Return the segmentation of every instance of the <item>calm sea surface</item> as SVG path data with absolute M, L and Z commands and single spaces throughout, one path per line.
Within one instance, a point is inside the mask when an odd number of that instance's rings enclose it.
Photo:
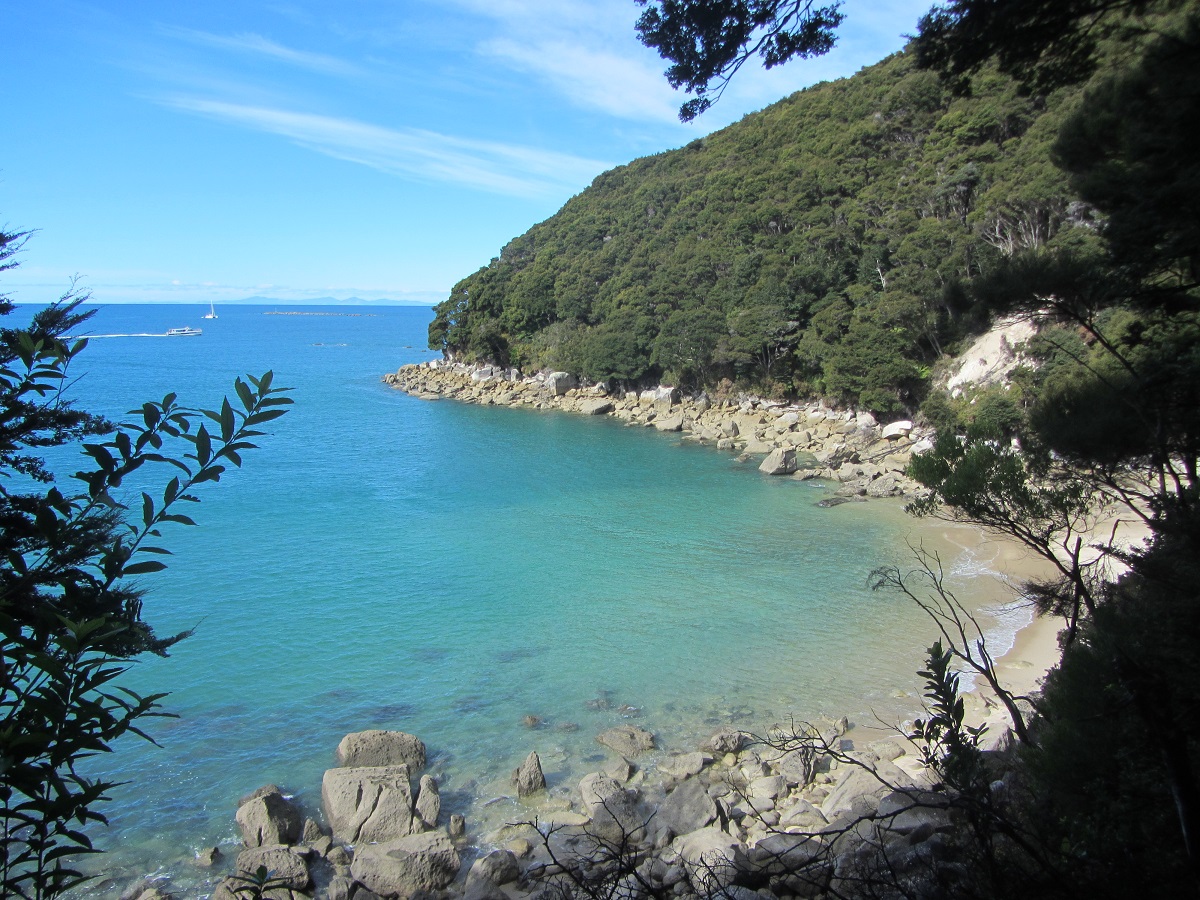
M 514 818 L 515 800 L 482 805 L 510 793 L 508 775 L 532 748 L 539 750 L 552 787 L 571 783 L 603 760 L 593 736 L 633 715 L 668 747 L 687 750 L 721 724 L 761 730 L 788 717 L 898 715 L 910 708 L 929 628 L 909 602 L 868 591 L 867 574 L 878 564 L 903 561 L 916 527 L 896 506 L 879 502 L 818 509 L 822 485 L 769 478 L 724 454 L 607 420 L 418 400 L 382 385 L 381 374 L 424 359 L 428 308 L 303 308 L 337 315 L 271 315 L 266 307 L 220 307 L 218 320 L 201 321 L 201 307 L 108 305 L 88 324 L 91 334 L 159 333 L 184 324 L 204 328 L 201 337 L 111 337 L 94 340 L 77 363 L 73 393 L 85 407 L 114 416 L 173 390 L 190 406 L 216 406 L 237 374 L 275 371 L 276 383 L 293 388 L 294 407 L 246 458 L 246 468 L 204 491 L 195 528 L 178 528 L 164 537 L 175 553 L 168 571 L 144 578 L 147 617 L 161 633 L 196 629 L 168 658 L 138 661 L 125 682 L 142 691 L 169 691 L 168 708 L 180 717 L 152 724 L 159 748 L 131 738 L 101 762 L 106 773 L 130 782 L 106 809 L 113 827 L 98 842 L 112 850 L 101 865 L 115 880 L 159 870 L 189 896 L 207 893 L 201 876 L 185 861 L 197 847 L 236 843 L 233 815 L 238 797 L 265 783 L 279 783 L 316 810 L 321 776 L 344 733 L 371 728 L 408 730 L 425 740 L 449 810 L 467 813 L 470 830 Z M 525 728 L 528 715 L 540 717 L 545 727 Z M 953 562 L 969 575 L 971 559 Z

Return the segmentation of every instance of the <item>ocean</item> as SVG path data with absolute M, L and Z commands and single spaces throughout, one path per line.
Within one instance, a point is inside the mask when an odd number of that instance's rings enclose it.
M 826 485 L 765 477 L 731 455 L 607 419 L 419 400 L 383 385 L 381 375 L 433 355 L 425 347 L 429 308 L 222 306 L 216 320 L 201 320 L 200 306 L 101 306 L 86 330 L 98 336 L 155 333 L 186 325 L 204 329 L 198 337 L 96 337 L 73 366 L 70 394 L 84 407 L 113 417 L 173 391 L 189 406 L 217 407 L 238 374 L 272 371 L 296 404 L 219 484 L 206 486 L 192 514 L 199 526 L 166 531 L 170 568 L 138 580 L 148 593 L 144 613 L 160 634 L 196 630 L 167 657 L 133 663 L 123 683 L 142 692 L 169 691 L 166 708 L 179 717 L 150 722 L 157 746 L 129 737 L 94 765 L 125 784 L 105 809 L 112 826 L 96 834 L 107 855 L 86 864 L 105 874 L 90 891 L 107 896 L 145 873 L 167 877 L 182 896 L 206 896 L 210 877 L 187 862 L 197 849 L 216 845 L 236 854 L 236 800 L 263 784 L 278 783 L 318 815 L 321 777 L 344 733 L 376 728 L 405 730 L 424 739 L 449 812 L 463 812 L 477 841 L 495 824 L 531 815 L 514 798 L 508 775 L 532 749 L 540 753 L 552 791 L 562 791 L 606 759 L 594 735 L 628 720 L 654 731 L 664 748 L 689 750 L 720 725 L 752 729 L 825 715 L 899 720 L 919 702 L 918 667 L 933 630 L 911 602 L 867 587 L 873 567 L 906 561 L 922 529 L 893 502 L 817 507 Z M 984 603 L 980 562 L 965 554 L 946 560 Z

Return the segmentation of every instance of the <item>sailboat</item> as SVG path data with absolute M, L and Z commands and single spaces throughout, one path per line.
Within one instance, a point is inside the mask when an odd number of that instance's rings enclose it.
M 210 312 L 202 316 L 203 319 L 212 319 L 214 320 L 218 318 L 216 313 L 212 302 L 210 300 Z

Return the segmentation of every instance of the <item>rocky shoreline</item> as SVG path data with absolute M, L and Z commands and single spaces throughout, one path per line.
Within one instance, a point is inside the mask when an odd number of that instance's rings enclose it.
M 732 900 L 836 896 L 854 881 L 885 871 L 914 888 L 931 873 L 931 862 L 954 859 L 953 834 L 959 817 L 953 796 L 941 789 L 913 746 L 899 734 L 861 745 L 846 737 L 846 719 L 760 737 L 729 728 L 718 730 L 696 750 L 661 753 L 653 733 L 635 725 L 619 725 L 595 736 L 610 758 L 574 785 L 548 785 L 535 749 L 510 779 L 526 815 L 486 834 L 473 834 L 462 815 L 444 815 L 438 781 L 425 773 L 426 746 L 417 736 L 391 730 L 347 734 L 336 749 L 336 766 L 325 771 L 320 794 L 322 824 L 303 813 L 310 805 L 270 784 L 243 798 L 235 815 L 243 843 L 229 874 L 216 883 L 212 900 L 328 898 L 332 900 L 450 900 L 521 900 L 536 896 L 723 897 Z M 121 900 L 167 900 L 172 885 L 148 879 L 127 887 Z M 999 727 L 990 746 L 999 791 L 1004 789 L 1006 731 Z M 196 864 L 216 870 L 230 870 L 218 847 L 200 853 Z
M 383 378 L 386 383 L 422 399 L 451 399 L 475 404 L 570 412 L 592 416 L 610 415 L 630 426 L 648 427 L 732 453 L 747 462 L 762 457 L 759 467 L 764 474 L 802 479 L 821 478 L 840 483 L 828 505 L 851 499 L 910 496 L 922 488 L 904 474 L 912 455 L 932 448 L 932 431 L 906 420 L 880 424 L 871 413 L 834 409 L 821 402 L 793 405 L 751 396 L 712 398 L 705 394 L 685 398 L 677 388 L 663 386 L 640 392 L 610 392 L 605 384 L 585 385 L 566 372 L 539 373 L 527 377 L 517 370 L 436 360 L 404 366 Z

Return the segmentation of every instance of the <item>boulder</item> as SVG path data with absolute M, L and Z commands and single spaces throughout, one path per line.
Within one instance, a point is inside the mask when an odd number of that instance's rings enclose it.
M 747 455 L 765 455 L 769 454 L 776 449 L 774 443 L 756 439 L 747 441 L 744 451 Z
M 749 784 L 749 794 L 751 798 L 769 799 L 773 801 L 777 799 L 783 794 L 787 792 L 787 783 L 784 777 L 777 775 L 756 777 Z
M 718 818 L 719 813 L 716 803 L 707 792 L 704 785 L 697 779 L 689 779 L 678 785 L 659 806 L 655 821 L 670 828 L 674 835 L 685 835 L 705 827 Z
M 912 788 L 915 784 L 908 775 L 892 763 L 880 760 L 870 769 L 860 766 L 850 766 L 841 773 L 830 794 L 825 798 L 820 807 L 822 814 L 831 821 L 840 814 L 855 811 L 855 801 L 863 798 L 872 807 L 877 806 L 879 798 L 892 791 Z
M 796 453 L 794 448 L 776 448 L 770 452 L 759 466 L 759 471 L 769 475 L 789 475 L 797 470 Z
M 545 384 L 547 392 L 552 396 L 564 396 L 568 391 L 577 387 L 577 382 L 574 376 L 566 372 L 552 372 L 546 378 Z
M 745 845 L 716 826 L 710 826 L 677 838 L 670 846 L 682 862 L 693 885 L 703 893 L 712 893 L 731 884 L 736 876 L 738 867 L 745 860 Z
M 581 779 L 580 788 L 583 801 L 591 818 L 588 828 L 589 833 L 601 840 L 617 843 L 636 842 L 644 838 L 646 818 L 638 809 L 636 793 L 624 788 L 613 779 L 600 773 L 592 773 Z
M 338 765 L 344 767 L 373 767 L 406 765 L 414 772 L 424 768 L 426 761 L 426 749 L 424 743 L 415 736 L 399 731 L 370 730 L 346 735 L 339 744 L 337 751 Z
M 472 865 L 467 876 L 463 894 L 464 900 L 482 900 L 489 897 L 504 897 L 503 893 L 496 890 L 501 886 L 516 881 L 520 875 L 520 869 L 515 854 L 508 849 L 497 849 L 479 858 Z
M 356 846 L 350 874 L 358 882 L 381 897 L 399 898 L 403 900 L 425 892 L 439 891 L 452 883 L 462 862 L 448 835 L 441 831 L 431 831 L 383 843 Z
M 773 833 L 758 841 L 752 849 L 748 851 L 750 867 L 755 872 L 771 875 L 778 875 L 799 871 L 824 855 L 827 851 L 827 846 L 819 836 Z
M 598 735 L 596 740 L 603 745 L 613 750 L 625 758 L 630 758 L 647 751 L 654 749 L 654 738 L 652 733 L 633 725 L 620 725 L 605 731 Z
M 437 827 L 441 809 L 441 801 L 438 783 L 434 778 L 426 774 L 421 777 L 419 784 L 419 792 L 414 805 L 414 811 L 417 817 L 430 829 Z
M 297 843 L 300 839 L 303 823 L 303 818 L 297 806 L 276 791 L 258 796 L 241 805 L 236 812 L 236 820 L 241 832 L 243 843 L 250 848 L 268 845 L 288 845 Z
M 337 841 L 350 844 L 391 841 L 414 833 L 412 799 L 408 767 L 404 765 L 390 766 L 342 768 L 329 769 L 325 772 L 322 784 L 322 802 L 326 818 Z
M 785 753 L 777 759 L 772 760 L 770 764 L 777 773 L 786 779 L 788 784 L 802 786 L 808 784 L 814 773 L 814 758 L 812 754 L 801 749 L 794 749 Z
M 952 826 L 950 814 L 947 808 L 948 798 L 942 794 L 925 791 L 891 792 L 880 799 L 877 811 L 882 827 L 902 835 L 908 835 L 921 828 L 929 833 L 949 831 Z
M 654 426 L 656 430 L 663 432 L 678 432 L 682 430 L 683 426 L 683 414 L 677 414 L 675 415 L 658 418 L 654 421 Z
M 531 751 L 523 763 L 513 772 L 511 781 L 517 787 L 518 797 L 524 797 L 546 789 L 546 782 L 537 751 Z
M 909 434 L 913 427 L 913 423 L 908 420 L 901 420 L 889 424 L 882 429 L 881 437 L 886 440 L 896 440 Z
M 669 406 L 678 402 L 680 395 L 678 388 L 670 386 L 660 385 L 651 392 L 653 396 L 653 402 L 657 404 L 665 404 Z
M 744 742 L 745 736 L 743 732 L 732 729 L 723 729 L 714 733 L 702 746 L 702 750 L 709 750 L 716 754 L 736 753 L 740 750 Z
M 898 478 L 893 474 L 890 473 L 880 476 L 867 484 L 866 489 L 867 496 L 878 498 L 894 496 L 902 492 Z
M 282 846 L 264 846 L 247 849 L 238 854 L 236 865 L 236 874 L 241 877 L 249 877 L 254 875 L 261 866 L 269 872 L 271 879 L 294 890 L 304 890 L 310 885 L 310 876 L 307 865 L 301 856 Z
M 613 409 L 613 402 L 605 398 L 598 398 L 596 399 L 586 400 L 580 404 L 579 411 L 586 415 L 600 415 L 610 413 Z
M 668 757 L 658 763 L 658 769 L 671 777 L 682 780 L 699 774 L 712 760 L 712 755 L 700 752 L 690 752 L 692 753 L 676 754 Z
M 799 799 L 793 804 L 780 812 L 780 820 L 778 824 L 782 827 L 798 826 L 810 831 L 818 831 L 829 823 L 817 807 L 807 800 Z

